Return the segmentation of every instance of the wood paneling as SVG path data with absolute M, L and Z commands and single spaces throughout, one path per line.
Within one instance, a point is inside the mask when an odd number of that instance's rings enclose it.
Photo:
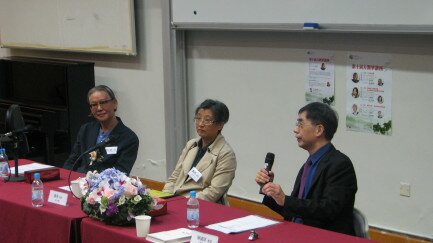
M 230 207 L 242 209 L 253 213 L 256 214 L 273 218 L 281 220 L 284 218 L 270 209 L 266 206 L 262 204 L 255 202 L 231 196 L 230 197 L 229 195 L 228 200 L 230 204 Z
M 165 184 L 164 182 L 161 182 L 149 179 L 144 178 L 140 178 L 141 182 L 148 188 L 161 191 L 163 188 Z

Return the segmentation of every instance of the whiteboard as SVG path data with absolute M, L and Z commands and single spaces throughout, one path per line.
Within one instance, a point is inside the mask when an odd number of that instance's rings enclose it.
M 347 31 L 407 33 L 433 33 L 433 0 L 415 0 L 411 1 L 403 0 L 329 0 L 325 1 L 319 0 L 270 0 L 266 1 L 260 0 L 223 0 L 213 1 L 191 0 L 182 1 L 171 1 L 172 7 L 172 20 L 174 28 L 185 29 L 191 29 L 195 28 L 204 29 L 239 29 L 246 30 L 250 29 L 279 30 L 303 30 L 304 23 L 318 23 L 320 27 L 319 31 Z
M 134 9 L 133 0 L 20 0 L 0 0 L 0 47 L 15 48 L 25 48 L 70 51 L 119 54 L 136 55 Z

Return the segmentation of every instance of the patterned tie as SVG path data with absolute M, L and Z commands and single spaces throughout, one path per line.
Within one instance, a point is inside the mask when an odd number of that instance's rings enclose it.
M 304 194 L 305 185 L 307 180 L 308 173 L 312 163 L 310 160 L 307 160 L 304 165 L 303 172 L 302 174 L 300 188 L 298 194 L 298 198 L 301 199 L 303 198 Z

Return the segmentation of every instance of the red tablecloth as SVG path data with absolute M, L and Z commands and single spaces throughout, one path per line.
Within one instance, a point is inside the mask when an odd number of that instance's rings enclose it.
M 4 243 L 9 242 L 61 242 L 80 241 L 80 236 L 79 227 L 81 219 L 86 216 L 81 210 L 80 201 L 72 196 L 69 192 L 67 207 L 47 202 L 50 190 L 55 190 L 61 192 L 67 192 L 57 187 L 67 185 L 68 170 L 60 169 L 60 180 L 52 181 L 44 183 L 44 196 L 45 202 L 43 207 L 36 208 L 31 205 L 31 185 L 24 182 L 12 182 L 0 183 L 0 242 Z M 84 175 L 72 171 L 71 180 Z M 20 160 L 19 165 L 27 164 L 33 162 L 28 160 Z
M 371 242 L 363 239 L 333 232 L 284 221 L 280 224 L 255 230 L 259 234 L 259 238 L 255 242 L 328 242 L 336 243 L 359 242 Z M 206 233 L 219 236 L 219 242 L 251 242 L 248 240 L 249 232 L 245 232 L 237 234 L 226 234 L 205 228 L 204 226 L 245 216 L 250 215 L 249 212 L 205 201 L 200 200 L 200 227 L 196 230 Z M 110 226 L 89 218 L 84 218 L 81 223 L 82 243 L 102 242 L 107 243 L 130 242 L 146 242 L 143 238 L 136 237 L 136 233 L 135 226 Z M 168 214 L 152 218 L 150 230 L 151 233 L 179 228 L 186 227 L 186 198 L 168 201 Z

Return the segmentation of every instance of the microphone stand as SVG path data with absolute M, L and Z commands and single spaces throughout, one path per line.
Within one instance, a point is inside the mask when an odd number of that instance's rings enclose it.
M 15 170 L 14 176 L 10 177 L 10 179 L 9 180 L 13 182 L 19 182 L 24 181 L 24 176 L 20 176 L 18 173 L 18 147 L 19 141 L 16 135 L 12 137 L 13 144 L 13 148 L 12 153 L 14 158 L 14 162 Z
M 77 163 L 84 155 L 88 154 L 92 151 L 98 149 L 99 151 L 100 147 L 101 147 L 105 146 L 112 142 L 113 142 L 116 137 L 110 136 L 102 142 L 97 144 L 94 146 L 88 149 L 79 156 L 75 161 L 69 173 L 68 178 L 68 185 L 70 190 L 74 197 L 78 198 L 74 193 L 71 188 L 71 184 L 70 177 L 72 172 L 77 164 Z
M 86 151 L 80 155 L 75 161 L 70 171 L 69 170 L 68 179 L 68 183 L 69 189 L 72 194 L 75 198 L 80 198 L 76 195 L 75 195 L 71 187 L 71 181 L 70 179 L 72 171 L 76 168 L 74 167 L 76 166 L 78 161 L 86 154 L 88 154 L 88 152 Z

